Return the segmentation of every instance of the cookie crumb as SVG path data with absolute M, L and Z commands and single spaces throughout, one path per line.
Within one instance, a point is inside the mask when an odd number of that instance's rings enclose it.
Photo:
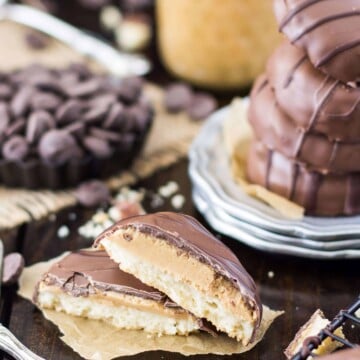
M 164 185 L 159 187 L 158 192 L 162 197 L 167 198 L 173 195 L 174 194 L 179 190 L 179 186 L 177 182 L 173 181 L 169 181 Z
M 70 230 L 68 226 L 64 225 L 60 226 L 57 232 L 57 236 L 60 238 L 64 238 L 68 236 L 69 236 L 70 232 Z
M 182 209 L 185 203 L 185 197 L 183 195 L 179 194 L 172 197 L 171 202 L 173 208 L 178 209 L 176 210 Z
M 275 275 L 273 271 L 269 271 L 267 275 L 269 276 L 267 277 L 271 279 L 274 278 Z

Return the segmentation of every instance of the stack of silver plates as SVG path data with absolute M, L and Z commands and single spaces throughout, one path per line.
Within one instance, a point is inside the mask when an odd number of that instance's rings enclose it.
M 190 163 L 189 172 L 193 187 L 193 199 L 198 209 L 213 228 L 219 232 L 250 246 L 265 251 L 311 258 L 332 259 L 360 258 L 360 216 L 328 218 L 312 217 L 305 216 L 302 220 L 290 220 L 283 216 L 279 212 L 260 201 L 248 195 L 237 185 L 233 179 L 223 138 L 223 132 L 222 128 L 230 108 L 223 108 L 212 115 L 206 122 L 193 144 L 190 153 Z

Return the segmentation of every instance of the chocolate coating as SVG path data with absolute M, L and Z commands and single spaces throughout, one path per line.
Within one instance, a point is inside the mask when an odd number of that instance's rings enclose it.
M 265 76 L 260 76 L 256 82 L 252 91 L 249 112 L 249 120 L 254 130 L 257 139 L 262 141 L 269 149 L 276 150 L 280 152 L 289 158 L 304 163 L 307 167 L 325 174 L 330 172 L 335 173 L 353 172 L 360 171 L 360 142 L 354 143 L 346 143 L 329 140 L 326 136 L 314 133 L 310 131 L 306 132 L 293 121 L 281 108 L 276 100 L 274 92 L 271 88 Z
M 111 260 L 105 251 L 98 251 L 80 250 L 68 255 L 52 266 L 44 277 L 45 283 L 49 285 L 57 285 L 73 296 L 86 296 L 95 292 L 97 289 L 103 291 L 111 291 L 163 302 L 168 299 L 164 294 L 159 291 L 144 284 L 133 276 L 120 270 L 117 264 Z
M 144 233 L 166 241 L 176 247 L 181 251 L 187 252 L 202 262 L 207 264 L 213 268 L 215 272 L 229 280 L 241 293 L 244 297 L 249 307 L 258 314 L 257 320 L 258 320 L 257 326 L 259 326 L 262 312 L 262 307 L 254 281 L 247 272 L 233 252 L 214 236 L 195 219 L 189 216 L 183 214 L 168 212 L 161 212 L 151 214 L 143 215 L 127 218 L 118 222 L 100 235 L 95 241 L 94 247 L 104 238 L 117 231 L 118 229 L 130 227 Z
M 281 108 L 297 125 L 305 131 L 309 130 L 327 135 L 331 140 L 350 141 L 360 141 L 360 135 L 360 88 L 351 87 L 324 75 L 313 67 L 303 51 L 285 41 L 274 53 L 269 60 L 267 66 L 267 76 L 271 85 L 274 89 L 276 98 Z
M 324 175 L 314 171 L 310 171 L 300 164 L 286 157 L 278 152 L 270 150 L 260 142 L 254 141 L 251 147 L 248 155 L 247 170 L 247 176 L 249 181 L 260 185 L 284 197 L 297 203 L 305 208 L 307 214 L 325 216 L 352 215 L 360 212 L 360 189 L 358 185 L 360 180 L 360 173 L 350 173 L 342 175 L 336 175 L 332 174 Z
M 289 39 L 293 43 L 301 47 L 305 50 L 314 66 L 320 69 L 335 79 L 345 82 L 360 80 L 360 69 L 359 65 L 360 53 L 360 0 L 354 0 L 275 0 L 275 12 L 279 25 L 280 31 L 284 33 Z

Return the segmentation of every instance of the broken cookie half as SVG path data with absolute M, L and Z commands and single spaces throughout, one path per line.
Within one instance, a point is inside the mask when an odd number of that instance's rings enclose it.
M 94 247 L 104 249 L 123 271 L 130 273 L 148 285 L 158 289 L 182 307 L 200 318 L 204 318 L 212 323 L 217 329 L 240 341 L 245 345 L 251 342 L 260 323 L 262 314 L 262 308 L 254 282 L 232 251 L 216 238 L 192 217 L 175 213 L 165 212 L 132 217 L 119 222 L 101 234 L 95 242 Z
M 80 250 L 69 254 L 51 267 L 38 284 L 34 294 L 34 301 L 40 308 L 50 309 L 85 318 L 101 320 L 119 329 L 143 330 L 147 332 L 162 335 L 185 335 L 200 330 L 209 330 L 202 321 L 180 307 L 159 291 L 144 284 L 133 276 L 120 270 L 117 264 L 111 260 L 105 251 Z

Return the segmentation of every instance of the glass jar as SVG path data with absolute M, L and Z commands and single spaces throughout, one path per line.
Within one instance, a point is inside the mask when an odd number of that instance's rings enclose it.
M 163 62 L 170 72 L 198 86 L 222 90 L 226 90 L 249 86 L 258 74 L 263 71 L 266 60 L 280 39 L 272 10 L 272 0 L 157 0 L 157 7 L 158 45 Z

